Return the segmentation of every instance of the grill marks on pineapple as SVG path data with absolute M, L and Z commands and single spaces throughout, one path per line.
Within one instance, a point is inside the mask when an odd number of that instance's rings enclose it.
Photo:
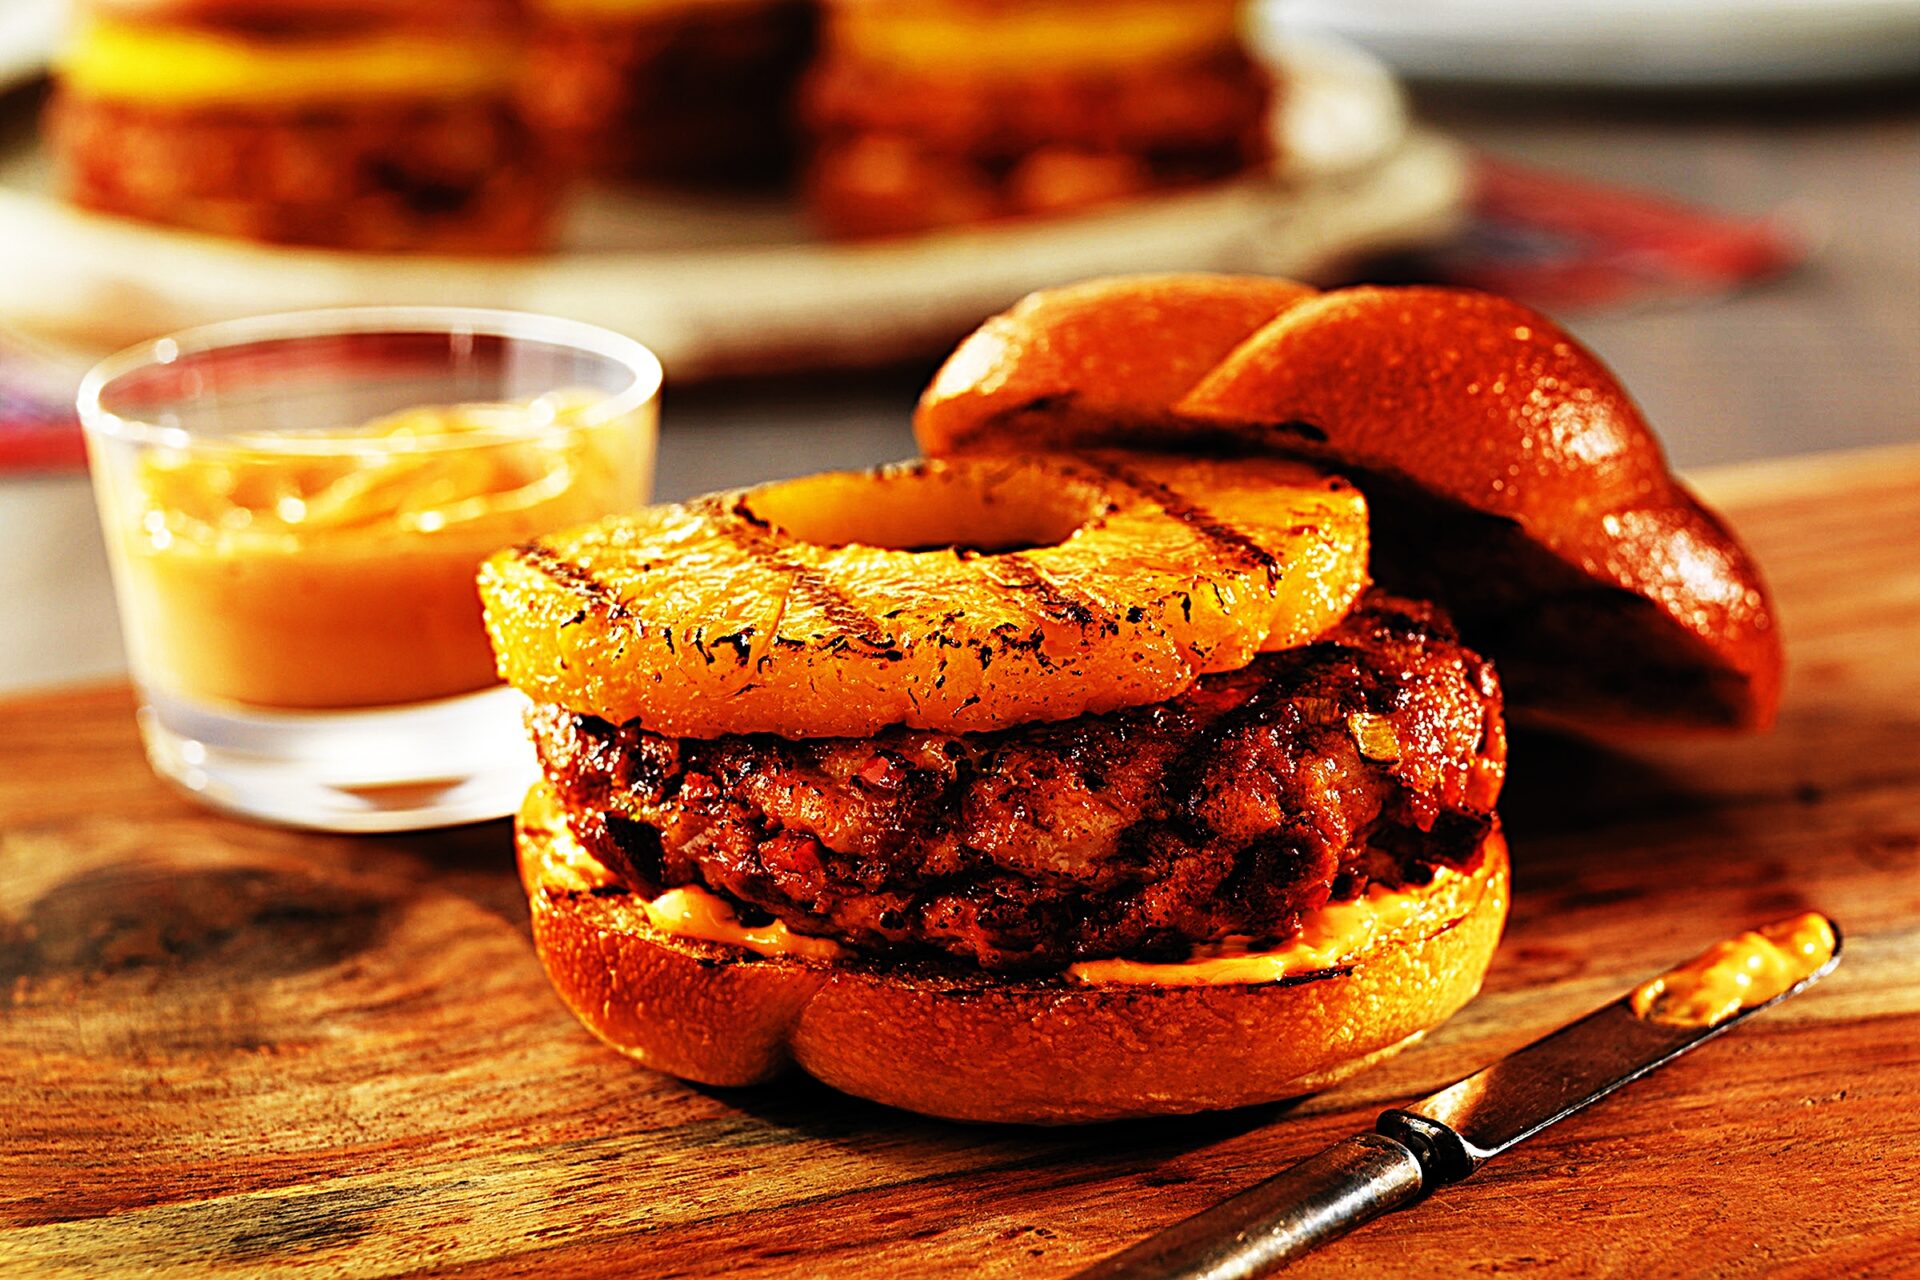
M 539 571 L 573 593 L 586 596 L 612 620 L 626 620 L 632 617 L 625 602 L 613 588 L 591 575 L 584 567 L 557 555 L 539 542 L 529 542 L 516 550 L 519 557 L 535 566 Z
M 1097 471 L 1151 499 L 1169 515 L 1194 531 L 1215 547 L 1243 565 L 1261 568 L 1276 579 L 1281 575 L 1280 560 L 1241 529 L 1218 518 L 1173 488 L 1139 473 L 1108 455 L 1086 455 L 1081 460 Z
M 787 576 L 787 590 L 767 631 L 769 645 L 779 642 L 778 627 L 786 614 L 788 600 L 795 598 L 818 609 L 834 627 L 877 652 L 898 652 L 901 643 L 830 579 L 786 554 L 771 527 L 755 516 L 744 504 L 702 500 L 693 504 L 716 519 L 725 538 L 764 568 Z M 1114 634 L 1119 630 L 1116 618 L 1100 604 L 1062 587 L 1021 552 L 990 554 L 961 549 L 957 553 L 961 560 L 976 565 L 987 579 L 1000 587 L 1014 589 L 1033 602 L 1042 618 L 1079 629 Z M 1001 637 L 1009 647 L 1041 648 L 1037 637 Z M 897 616 L 898 608 L 882 616 Z
M 772 625 L 767 628 L 765 646 L 781 643 L 777 625 L 786 617 L 789 601 L 795 599 L 819 611 L 829 624 L 846 637 L 882 654 L 899 650 L 896 640 L 875 618 L 860 608 L 838 584 L 786 554 L 770 527 L 753 516 L 741 502 L 727 502 L 710 496 L 689 504 L 690 508 L 712 518 L 721 537 L 764 569 L 785 576 L 787 584 Z
M 1027 557 L 1018 553 L 983 555 L 962 553 L 961 558 L 975 565 L 988 580 L 999 586 L 1013 589 L 1032 602 L 1045 618 L 1084 630 L 1096 628 L 1108 635 L 1118 633 L 1118 624 L 1111 612 L 1097 602 L 1064 588 Z

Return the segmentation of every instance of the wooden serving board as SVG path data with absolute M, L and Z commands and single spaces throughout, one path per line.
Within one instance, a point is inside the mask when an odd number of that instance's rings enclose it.
M 1437 1200 L 1372 1225 L 1303 1263 L 1299 1276 L 1426 1276 L 1438 1274 L 1896 1276 L 1920 1271 L 1920 447 L 1770 464 L 1704 478 L 1773 574 L 1794 663 L 1788 705 L 1773 735 L 1743 740 L 1595 747 L 1522 736 L 1506 803 L 1517 868 L 1512 926 L 1480 1000 L 1419 1047 L 1323 1097 L 1225 1115 L 1066 1132 L 940 1124 L 846 1099 L 803 1080 L 746 1092 L 697 1089 L 640 1070 L 590 1040 L 551 994 L 532 952 L 503 824 L 421 837 L 330 838 L 242 825 L 194 808 L 151 779 L 138 753 L 126 689 L 78 690 L 0 705 L 0 1275 L 390 1275 L 743 1276 L 1058 1276 L 1224 1196 L 1614 996 L 1645 975 L 1738 928 L 1818 906 L 1845 926 L 1847 959 L 1821 986 L 1536 1140 Z

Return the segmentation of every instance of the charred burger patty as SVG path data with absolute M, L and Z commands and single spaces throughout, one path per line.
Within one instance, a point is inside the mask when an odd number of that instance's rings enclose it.
M 1281 940 L 1296 930 L 1300 915 L 1375 882 L 1427 883 L 1436 865 L 1468 861 L 1489 828 L 1506 755 L 1499 688 L 1491 666 L 1461 644 L 1437 608 L 1376 594 L 1316 644 L 1262 656 L 1242 670 L 1206 676 L 1184 695 L 1157 705 L 972 735 L 891 729 L 871 738 L 791 740 L 765 734 L 681 740 L 545 706 L 532 715 L 537 744 L 577 837 L 639 892 L 699 883 L 743 908 L 875 954 L 953 958 L 994 970 L 1044 970 L 1091 958 L 1183 959 L 1195 944 L 1231 937 Z

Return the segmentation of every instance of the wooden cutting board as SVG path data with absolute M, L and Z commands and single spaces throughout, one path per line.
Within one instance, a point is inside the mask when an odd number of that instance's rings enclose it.
M 1793 665 L 1787 708 L 1773 735 L 1745 740 L 1593 746 L 1521 737 L 1506 804 L 1518 872 L 1511 930 L 1479 1000 L 1420 1047 L 1326 1096 L 1226 1115 L 1061 1132 L 956 1127 L 857 1103 L 803 1081 L 745 1092 L 696 1089 L 639 1070 L 587 1038 L 551 995 L 530 947 L 504 825 L 408 838 L 328 838 L 240 825 L 194 808 L 153 781 L 139 756 L 124 688 L 82 689 L 0 707 L 0 1275 L 249 1275 L 1058 1276 L 1226 1195 L 1610 998 L 1649 973 L 1738 928 L 1818 906 L 1846 927 L 1847 961 L 1819 988 L 1546 1134 L 1437 1200 L 1369 1226 L 1302 1264 L 1299 1276 L 1414 1276 L 1519 1271 L 1534 1275 L 1892 1276 L 1920 1274 L 1920 532 L 1920 448 L 1770 464 L 1704 478 L 1760 555 L 1778 589 Z

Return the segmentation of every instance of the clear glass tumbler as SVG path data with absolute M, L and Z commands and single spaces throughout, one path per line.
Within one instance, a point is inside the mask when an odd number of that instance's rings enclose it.
M 109 357 L 86 377 L 78 399 L 150 761 L 158 773 L 215 807 L 261 819 L 328 830 L 400 830 L 484 820 L 511 813 L 537 772 L 520 721 L 522 700 L 496 680 L 474 583 L 477 566 L 494 550 L 644 503 L 652 480 L 661 368 L 640 344 L 589 325 L 524 314 L 453 308 L 358 308 L 264 317 L 192 329 Z

